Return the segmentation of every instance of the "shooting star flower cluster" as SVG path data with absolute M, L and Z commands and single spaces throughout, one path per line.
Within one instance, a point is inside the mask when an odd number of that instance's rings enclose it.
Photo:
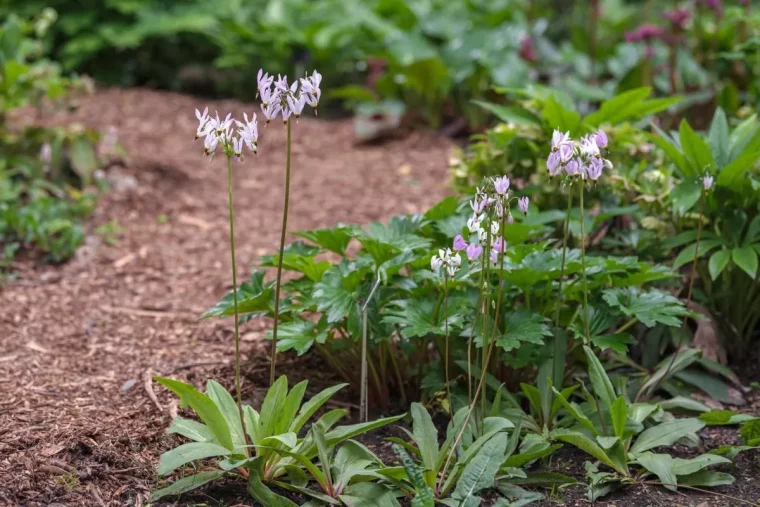
M 269 74 L 260 69 L 257 76 L 258 94 L 261 99 L 261 109 L 267 123 L 280 115 L 286 125 L 291 115 L 299 118 L 306 104 L 313 108 L 316 114 L 321 94 L 320 86 L 322 77 L 315 69 L 312 75 L 297 80 L 289 85 L 287 76 L 278 76 L 276 81 Z
M 208 114 L 208 107 L 202 113 L 196 108 L 195 113 L 198 123 L 195 139 L 204 137 L 204 153 L 208 156 L 213 156 L 219 147 L 228 158 L 234 156 L 239 160 L 243 160 L 243 147 L 248 148 L 252 153 L 257 154 L 258 131 L 256 114 L 249 120 L 247 113 L 244 113 L 244 122 L 237 121 L 229 114 L 222 121 L 217 113 L 213 117 Z
M 610 169 L 613 167 L 610 161 L 602 157 L 602 151 L 608 146 L 608 139 L 605 131 L 599 130 L 593 134 L 584 137 L 578 142 L 572 140 L 568 133 L 563 133 L 556 129 L 552 136 L 550 153 L 547 160 L 547 168 L 551 176 L 557 176 L 563 173 L 570 177 L 581 177 L 579 179 L 597 181 L 601 176 L 604 168 Z

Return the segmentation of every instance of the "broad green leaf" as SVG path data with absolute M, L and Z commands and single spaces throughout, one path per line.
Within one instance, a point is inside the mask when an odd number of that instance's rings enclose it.
M 709 466 L 720 464 L 726 464 L 731 463 L 731 460 L 727 458 L 713 454 L 703 454 L 703 455 L 690 459 L 674 458 L 673 469 L 674 473 L 679 476 L 693 474 Z
M 725 445 L 709 451 L 709 454 L 715 454 L 720 456 L 724 456 L 730 460 L 734 460 L 739 453 L 749 450 L 754 450 L 759 448 L 756 446 L 739 446 Z
M 727 266 L 731 257 L 731 251 L 727 249 L 721 249 L 711 255 L 708 264 L 708 269 L 712 280 L 718 279 L 717 278 Z
M 169 486 L 155 491 L 151 496 L 151 501 L 156 501 L 166 496 L 175 495 L 180 495 L 224 476 L 226 472 L 222 470 L 213 470 L 201 472 L 197 474 L 186 476 L 174 482 Z
M 310 350 L 312 346 L 319 337 L 315 332 L 316 326 L 313 322 L 301 319 L 297 319 L 292 321 L 280 323 L 278 327 L 277 350 L 279 352 L 296 351 L 299 356 L 303 355 Z M 271 339 L 271 333 L 267 333 L 268 338 Z
M 506 331 L 502 334 L 497 334 L 496 343 L 503 351 L 508 352 L 520 347 L 521 342 L 527 342 L 535 344 L 542 344 L 544 338 L 552 335 L 547 319 L 540 314 L 534 312 L 523 310 L 517 310 L 505 313 L 503 322 L 506 322 Z M 478 346 L 482 346 L 482 340 L 479 334 L 474 341 Z
M 656 289 L 651 289 L 646 292 L 641 292 L 638 288 L 632 287 L 605 289 L 602 297 L 610 306 L 619 308 L 626 316 L 636 318 L 648 327 L 652 327 L 659 323 L 673 327 L 679 327 L 681 323 L 680 317 L 688 316 L 688 311 L 679 299 L 666 292 Z
M 158 471 L 159 475 L 166 475 L 178 468 L 193 461 L 205 458 L 230 455 L 231 451 L 226 448 L 216 444 L 207 442 L 192 442 L 181 445 L 162 454 L 160 458 Z
M 422 462 L 427 470 L 434 470 L 435 464 L 438 457 L 438 432 L 427 410 L 420 403 L 412 403 L 411 407 L 411 411 L 413 422 L 413 431 L 414 439 L 420 451 Z
M 412 502 L 412 507 L 434 507 L 434 500 L 432 488 L 426 482 L 424 476 L 424 472 L 408 455 L 400 446 L 393 444 L 393 451 L 399 456 L 405 471 L 408 479 L 415 489 L 415 496 Z
M 758 253 L 750 246 L 742 246 L 744 247 L 735 248 L 732 252 L 731 256 L 734 263 L 748 275 L 753 280 L 756 278 L 758 269 Z
M 628 410 L 626 402 L 624 398 L 621 396 L 615 400 L 610 409 L 613 424 L 613 428 L 616 435 L 622 439 L 624 435 L 627 421 Z
M 599 336 L 591 336 L 591 342 L 602 351 L 609 349 L 619 354 L 626 354 L 628 350 L 628 346 L 639 342 L 629 333 L 615 333 Z
M 675 409 L 681 409 L 689 411 L 702 413 L 711 410 L 706 405 L 691 398 L 681 396 L 677 396 L 670 399 L 660 402 L 660 406 L 665 410 L 672 411 Z
M 651 95 L 651 88 L 643 87 L 627 91 L 617 95 L 612 98 L 602 102 L 598 110 L 588 115 L 583 121 L 593 127 L 598 127 L 605 123 L 615 124 L 628 118 L 628 113 L 641 104 L 645 99 Z
M 449 218 L 456 213 L 459 207 L 460 199 L 456 196 L 449 196 L 444 198 L 423 214 L 424 220 L 434 221 L 443 220 Z
M 529 111 L 519 107 L 501 105 L 477 100 L 472 100 L 473 103 L 492 113 L 503 122 L 511 123 L 521 125 L 542 126 L 541 120 Z
M 196 413 L 214 435 L 217 443 L 231 451 L 234 449 L 229 427 L 225 419 L 217 406 L 209 397 L 195 389 L 192 385 L 167 378 L 161 377 L 154 377 L 153 379 L 173 392 L 179 397 L 181 406 L 190 406 Z
M 760 445 L 760 419 L 753 419 L 755 420 L 748 421 L 742 424 L 740 428 L 740 434 L 743 441 L 746 445 L 756 446 Z
M 731 387 L 722 380 L 710 374 L 698 369 L 690 369 L 676 373 L 674 376 L 678 379 L 694 386 L 708 394 L 712 398 L 722 403 L 743 403 L 743 398 L 741 393 Z
M 760 158 L 760 150 L 755 146 L 750 146 L 736 158 L 723 168 L 718 174 L 716 180 L 716 185 L 720 187 L 725 187 L 741 193 L 743 189 L 745 180 L 744 176 L 754 165 Z
M 349 384 L 343 383 L 325 389 L 310 399 L 309 401 L 302 405 L 296 417 L 289 428 L 289 431 L 297 433 L 318 409 L 339 390 L 348 385 Z
M 260 426 L 259 434 L 260 438 L 270 436 L 278 433 L 279 422 L 282 414 L 281 408 L 287 396 L 288 390 L 288 381 L 286 376 L 282 374 L 269 389 L 263 400 L 259 416 Z
M 677 478 L 674 469 L 674 460 L 670 455 L 664 454 L 657 454 L 649 452 L 645 452 L 637 456 L 636 461 L 643 467 L 651 473 L 655 474 L 660 480 L 663 486 L 668 489 L 674 491 L 676 490 Z
M 730 148 L 729 127 L 725 112 L 719 106 L 716 110 L 712 120 L 708 134 L 708 138 L 712 152 L 715 158 L 716 163 L 719 168 L 725 166 L 729 161 Z
M 534 411 L 537 416 L 540 416 L 542 412 L 542 399 L 540 391 L 535 387 L 524 383 L 520 384 L 522 390 L 529 402 L 531 407 Z
M 660 385 L 666 374 L 670 378 L 678 372 L 683 370 L 695 362 L 698 358 L 701 352 L 696 349 L 688 348 L 677 352 L 676 357 L 674 361 L 671 356 L 665 358 L 658 366 L 655 374 L 650 377 L 641 388 L 641 392 L 645 392 L 649 389 Z
M 230 430 L 234 451 L 238 453 L 247 455 L 246 442 L 243 426 L 241 422 L 241 414 L 237 406 L 235 401 L 228 391 L 226 391 L 222 385 L 213 380 L 208 380 L 206 387 L 206 391 L 208 396 L 217 406 L 225 419 Z
M 715 161 L 711 152 L 709 144 L 695 133 L 686 120 L 682 120 L 679 131 L 681 146 L 685 155 L 687 160 L 691 163 L 696 173 L 699 174 L 708 169 L 715 170 Z
M 295 419 L 297 411 L 301 408 L 301 403 L 308 384 L 308 380 L 304 380 L 295 385 L 290 391 L 287 396 L 284 403 L 280 408 L 281 412 L 278 423 L 275 428 L 274 433 L 281 433 L 289 430 Z
M 676 144 L 672 141 L 668 135 L 657 127 L 653 125 L 653 129 L 658 134 L 648 134 L 647 136 L 652 142 L 663 150 L 671 161 L 679 170 L 682 176 L 686 177 L 695 176 L 699 173 L 688 164 L 684 155 Z
M 265 313 L 273 310 L 273 282 L 264 284 L 264 279 L 265 273 L 262 271 L 255 271 L 251 276 L 250 280 L 241 284 L 237 291 L 238 301 L 238 311 L 241 314 L 252 313 Z M 206 318 L 220 316 L 229 316 L 234 315 L 234 308 L 233 293 L 232 291 L 226 295 L 213 307 L 202 314 L 200 318 Z
M 308 240 L 317 245 L 325 249 L 336 253 L 343 256 L 347 247 L 352 237 L 352 227 L 341 227 L 321 229 L 316 229 L 312 230 L 295 232 L 294 234 Z
M 760 241 L 760 215 L 757 215 L 751 222 L 747 230 L 744 240 L 743 244 L 744 246 L 751 245 L 759 241 Z
M 564 132 L 567 131 L 573 136 L 579 134 L 580 120 L 580 115 L 575 111 L 565 108 L 555 99 L 553 95 L 550 95 L 545 102 L 543 108 L 542 113 L 551 128 L 560 130 Z
M 475 497 L 479 491 L 494 486 L 494 479 L 503 461 L 508 438 L 505 433 L 499 433 L 491 438 L 489 442 L 473 457 L 465 467 L 458 481 L 452 497 L 464 503 Z
M 705 423 L 697 419 L 691 418 L 686 418 L 663 423 L 648 429 L 641 433 L 629 450 L 631 454 L 639 454 L 658 447 L 672 445 L 682 438 L 695 433 L 704 427 Z
M 676 214 L 683 215 L 690 210 L 699 200 L 704 190 L 703 185 L 700 181 L 694 178 L 690 178 L 681 182 L 674 187 L 670 193 L 670 198 Z
M 518 454 L 508 457 L 502 466 L 520 468 L 529 463 L 548 456 L 563 446 L 561 444 L 547 445 L 543 446 L 534 446 Z
M 726 473 L 707 470 L 702 470 L 693 474 L 678 477 L 679 484 L 684 486 L 703 487 L 714 487 L 724 485 L 730 485 L 735 481 L 734 477 Z
M 338 497 L 347 507 L 399 507 L 399 504 L 394 495 L 392 490 L 385 486 L 377 483 L 362 482 L 351 485 L 345 489 L 345 493 Z
M 616 394 L 609 378 L 604 368 L 599 360 L 594 353 L 589 347 L 584 345 L 584 350 L 588 364 L 588 369 L 589 379 L 593 387 L 595 395 L 600 399 L 604 406 L 608 408 L 612 406 L 616 398 Z
M 732 425 L 756 419 L 757 418 L 746 414 L 738 414 L 730 410 L 715 409 L 704 413 L 700 414 L 699 419 L 705 422 L 709 426 Z
M 181 417 L 176 417 L 166 432 L 178 434 L 197 442 L 214 442 L 215 438 L 213 434 L 206 425 L 203 424 L 196 421 L 185 419 Z
M 696 243 L 692 243 L 680 251 L 673 264 L 673 268 L 677 269 L 686 264 L 693 262 L 695 254 L 697 251 L 697 247 Z M 700 242 L 699 247 L 698 257 L 703 257 L 715 248 L 721 245 L 721 241 L 717 240 L 706 240 Z
M 567 443 L 576 447 L 585 452 L 622 475 L 627 475 L 626 471 L 613 462 L 600 446 L 581 433 L 561 429 L 557 429 L 550 433 L 551 438 L 557 440 Z

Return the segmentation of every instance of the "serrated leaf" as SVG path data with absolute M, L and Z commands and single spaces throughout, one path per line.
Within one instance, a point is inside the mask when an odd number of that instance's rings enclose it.
M 266 284 L 263 282 L 265 273 L 262 271 L 255 271 L 248 282 L 244 282 L 239 288 L 237 292 L 238 298 L 238 310 L 239 314 L 263 312 L 267 312 L 272 310 L 273 296 L 272 283 Z M 234 315 L 233 293 L 231 292 L 226 295 L 213 307 L 202 314 L 200 318 L 206 318 L 225 315 L 226 316 Z
M 308 240 L 317 245 L 325 249 L 336 253 L 343 256 L 347 247 L 352 237 L 352 233 L 353 229 L 349 227 L 337 227 L 333 228 L 317 229 L 305 231 L 297 231 L 294 234 Z
M 632 287 L 625 288 L 607 289 L 603 291 L 603 298 L 610 306 L 618 308 L 627 316 L 636 318 L 648 327 L 652 327 L 658 323 L 673 327 L 679 327 L 681 323 L 680 317 L 688 316 L 688 311 L 680 300 L 668 293 L 654 289 L 641 293 L 639 289 Z

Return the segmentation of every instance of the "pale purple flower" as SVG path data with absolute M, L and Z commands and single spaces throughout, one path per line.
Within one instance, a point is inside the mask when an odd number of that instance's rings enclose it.
M 249 121 L 246 113 L 244 113 L 245 123 L 235 120 L 238 127 L 238 135 L 240 138 L 241 143 L 245 144 L 253 153 L 257 153 L 257 142 L 258 138 L 257 119 L 256 113 L 253 113 L 253 118 Z
M 565 166 L 565 171 L 568 176 L 576 176 L 580 174 L 581 170 L 581 162 L 577 159 L 573 159 L 568 162 Z
M 518 207 L 523 213 L 527 215 L 529 204 L 529 197 L 525 196 L 518 199 Z
M 267 105 L 261 104 L 261 108 L 267 124 L 272 120 L 279 114 L 281 109 L 281 105 L 277 102 L 272 102 Z
M 243 142 L 244 142 L 242 137 L 236 138 L 233 137 L 232 140 L 233 153 L 237 159 L 243 161 L 242 147 L 243 149 Z
M 494 264 L 497 262 L 498 258 L 498 252 L 497 252 L 494 250 L 493 249 L 490 253 L 490 259 L 493 264 Z
M 195 109 L 195 115 L 199 123 L 198 127 L 197 127 L 195 139 L 206 136 L 210 118 L 208 114 L 208 107 L 206 107 L 202 113 L 197 109 Z
M 507 223 L 510 225 L 512 225 L 514 221 L 514 219 L 511 213 L 510 213 L 507 218 Z
M 214 131 L 209 133 L 206 137 L 204 141 L 204 151 L 207 156 L 212 154 L 215 152 L 220 140 L 219 136 Z
M 711 175 L 706 175 L 703 179 L 703 184 L 705 191 L 709 191 L 711 189 L 714 179 L 715 178 Z
M 502 237 L 499 237 L 492 241 L 491 249 L 500 253 L 505 251 L 506 247 L 506 243 Z
M 288 120 L 292 113 L 292 112 L 289 107 L 282 107 L 281 106 L 280 111 L 283 121 L 284 124 L 287 124 Z
M 292 114 L 298 119 L 302 112 L 306 102 L 306 96 L 302 93 L 298 98 L 294 99 L 292 95 L 287 95 L 287 103 Z
M 478 214 L 482 213 L 488 203 L 488 199 L 484 197 L 479 199 L 477 196 L 470 202 L 471 209 L 472 208 L 474 213 Z
M 562 162 L 568 162 L 573 155 L 574 148 L 572 140 L 570 138 L 569 133 L 563 133 L 558 130 L 554 130 L 552 137 L 551 146 L 552 152 L 558 152 Z
M 606 134 L 603 130 L 599 129 L 596 133 L 592 134 L 592 138 L 595 142 L 598 148 L 603 149 L 607 147 L 608 143 L 608 139 Z
M 303 77 L 300 81 L 301 83 L 301 93 L 305 95 L 306 100 L 309 105 L 316 110 L 321 96 L 321 91 L 320 87 L 322 76 L 315 70 L 312 75 L 304 79 Z
M 556 151 L 552 151 L 549 156 L 547 160 L 547 168 L 549 172 L 550 176 L 554 176 L 558 175 L 561 171 L 560 162 L 561 164 L 561 159 L 560 152 Z
M 502 218 L 504 214 L 504 207 L 501 201 L 497 201 L 495 206 L 496 214 L 498 218 Z
M 268 106 L 273 103 L 279 103 L 280 99 L 280 92 L 277 90 L 271 91 L 273 90 L 268 87 L 260 90 L 260 95 L 261 101 L 263 106 Z
M 582 140 L 580 150 L 582 155 L 589 157 L 600 157 L 600 150 L 595 138 L 591 136 L 585 136 Z
M 586 170 L 586 176 L 590 179 L 594 181 L 598 180 L 602 173 L 604 162 L 599 158 L 592 158 Z
M 468 246 L 468 244 L 461 235 L 457 235 L 454 240 L 453 245 L 454 250 L 456 251 L 460 251 L 465 250 Z
M 263 95 L 263 90 L 268 90 L 271 86 L 274 78 L 267 73 L 263 73 L 263 69 L 259 69 L 257 76 L 257 85 L 259 93 Z
M 471 243 L 466 250 L 467 257 L 471 261 L 478 259 L 481 255 L 483 251 L 479 244 L 475 243 Z
M 497 177 L 493 179 L 494 186 L 495 192 L 501 195 L 505 194 L 509 190 L 510 184 L 510 179 L 506 175 L 501 177 Z
M 278 73 L 278 77 L 277 81 L 275 81 L 274 85 L 276 90 L 280 92 L 287 92 L 289 91 L 289 87 L 287 79 L 287 76 L 280 76 Z

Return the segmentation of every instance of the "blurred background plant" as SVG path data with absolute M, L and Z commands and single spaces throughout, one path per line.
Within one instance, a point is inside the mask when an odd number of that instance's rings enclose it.
M 69 258 L 83 239 L 82 219 L 89 215 L 96 203 L 93 188 L 95 172 L 102 164 L 105 153 L 96 149 L 101 137 L 98 133 L 76 125 L 64 127 L 43 127 L 31 125 L 23 117 L 39 117 L 44 109 L 66 107 L 71 94 L 84 89 L 87 82 L 62 76 L 60 66 L 44 57 L 43 39 L 56 19 L 55 11 L 46 8 L 40 15 L 26 21 L 12 14 L 0 26 L 0 151 L 3 155 L 0 159 L 0 242 L 3 246 L 3 266 L 7 268 L 17 254 L 24 251 L 40 254 L 50 261 L 59 262 Z

